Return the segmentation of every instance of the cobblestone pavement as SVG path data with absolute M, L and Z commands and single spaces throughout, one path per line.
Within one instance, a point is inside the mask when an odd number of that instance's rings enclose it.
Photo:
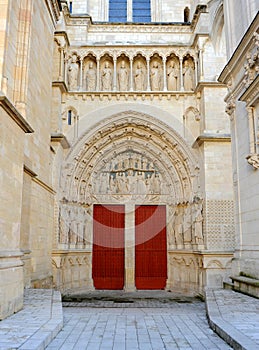
M 146 307 L 140 307 L 141 300 L 137 302 L 138 308 L 131 306 L 126 308 L 122 302 L 118 307 L 106 307 L 109 301 L 105 300 L 106 308 L 100 307 L 81 307 L 63 307 L 64 319 L 64 327 L 54 340 L 48 345 L 47 350 L 142 350 L 155 350 L 194 349 L 198 350 L 207 349 L 211 350 L 220 349 L 232 349 L 224 341 L 211 330 L 208 324 L 205 313 L 205 304 L 197 300 L 183 302 L 183 300 L 166 303 L 166 308 L 164 302 L 146 301 Z

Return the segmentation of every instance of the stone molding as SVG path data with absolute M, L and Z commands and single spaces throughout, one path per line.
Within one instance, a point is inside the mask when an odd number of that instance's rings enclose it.
M 30 125 L 23 117 L 18 111 L 15 107 L 7 97 L 3 95 L 0 95 L 0 105 L 5 111 L 15 122 L 25 133 L 33 133 L 34 131 Z
M 135 32 L 140 33 L 144 33 L 148 32 L 171 33 L 173 28 L 173 32 L 192 32 L 196 27 L 200 17 L 202 13 L 207 13 L 207 5 L 203 4 L 197 6 L 195 12 L 193 16 L 192 22 L 182 23 L 175 22 L 169 23 L 145 23 L 145 25 L 142 25 L 135 23 L 130 22 L 126 24 L 124 23 L 108 23 L 110 22 L 99 23 L 93 22 L 91 16 L 84 14 L 71 14 L 69 11 L 68 6 L 66 2 L 61 1 L 62 6 L 62 10 L 64 15 L 66 25 L 71 26 L 80 25 L 80 26 L 84 25 L 88 27 L 90 31 L 92 27 L 95 32 L 104 32 L 104 26 L 110 30 L 107 31 L 113 32 L 124 31 L 130 33 Z
M 0 251 L 0 270 L 8 269 L 17 267 L 21 267 L 23 266 L 23 262 L 22 261 L 23 253 L 20 251 Z
M 67 149 L 71 147 L 70 143 L 68 141 L 65 135 L 61 133 L 52 133 L 51 136 L 51 142 L 59 142 L 61 145 L 63 149 Z
M 216 134 L 203 134 L 198 137 L 195 141 L 192 147 L 196 147 L 196 145 L 200 146 L 205 142 L 231 142 L 231 138 L 230 134 L 218 134 L 214 133 Z

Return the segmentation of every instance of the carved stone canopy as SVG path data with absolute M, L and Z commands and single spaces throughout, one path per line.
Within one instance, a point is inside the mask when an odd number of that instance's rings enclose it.
M 68 202 L 77 202 L 83 204 L 121 202 L 132 201 L 137 202 L 156 203 L 161 202 L 174 204 L 192 201 L 193 197 L 199 192 L 199 167 L 197 158 L 186 142 L 174 131 L 160 121 L 143 114 L 129 111 L 114 116 L 100 123 L 83 135 L 70 152 L 63 166 L 61 187 L 62 193 L 62 200 Z

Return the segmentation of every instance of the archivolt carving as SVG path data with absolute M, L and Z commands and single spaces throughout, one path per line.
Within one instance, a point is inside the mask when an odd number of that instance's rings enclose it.
M 122 116 L 113 121 L 106 121 L 105 125 L 100 124 L 85 137 L 85 141 L 81 138 L 76 146 L 72 151 L 63 167 L 62 190 L 62 198 L 69 202 L 77 202 L 83 204 L 90 204 L 94 202 L 107 202 L 113 198 L 121 201 L 125 196 L 138 197 L 148 202 L 156 200 L 174 204 L 187 202 L 191 202 L 198 189 L 198 177 L 199 167 L 197 161 L 187 145 L 175 132 L 172 133 L 165 129 L 165 125 L 159 127 L 142 115 L 142 119 L 130 112 Z

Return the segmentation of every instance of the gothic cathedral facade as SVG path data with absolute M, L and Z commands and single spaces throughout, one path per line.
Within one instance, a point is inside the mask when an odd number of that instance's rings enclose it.
M 1 148 L 0 171 L 1 194 L 0 225 L 2 240 L 0 247 L 0 304 L 0 319 L 22 308 L 23 288 L 55 288 L 65 293 L 71 290 L 116 289 L 131 291 L 142 289 L 164 289 L 189 295 L 203 295 L 205 288 L 221 288 L 233 272 L 238 274 L 241 268 L 258 277 L 257 258 L 258 238 L 253 237 L 253 254 L 242 262 L 240 258 L 242 225 L 239 221 L 240 210 L 253 212 L 252 204 L 246 206 L 247 199 L 244 193 L 244 206 L 238 207 L 242 183 L 251 171 L 251 181 L 258 190 L 258 118 L 257 99 L 250 84 L 257 84 L 258 64 L 258 24 L 255 20 L 257 1 L 249 1 L 247 20 L 242 31 L 236 19 L 235 26 L 236 39 L 230 38 L 230 19 L 224 19 L 234 1 L 162 0 L 46 0 L 10 1 L 0 1 L 2 25 L 0 29 L 0 97 L 1 115 L 0 144 Z M 244 72 L 246 83 L 240 103 L 238 70 L 230 58 L 239 41 L 252 22 L 248 38 L 250 57 Z M 246 104 L 250 120 L 248 136 L 235 135 L 233 111 L 239 103 Z M 242 150 L 241 138 L 250 148 L 241 175 L 238 149 Z M 252 225 L 256 232 L 256 220 Z

